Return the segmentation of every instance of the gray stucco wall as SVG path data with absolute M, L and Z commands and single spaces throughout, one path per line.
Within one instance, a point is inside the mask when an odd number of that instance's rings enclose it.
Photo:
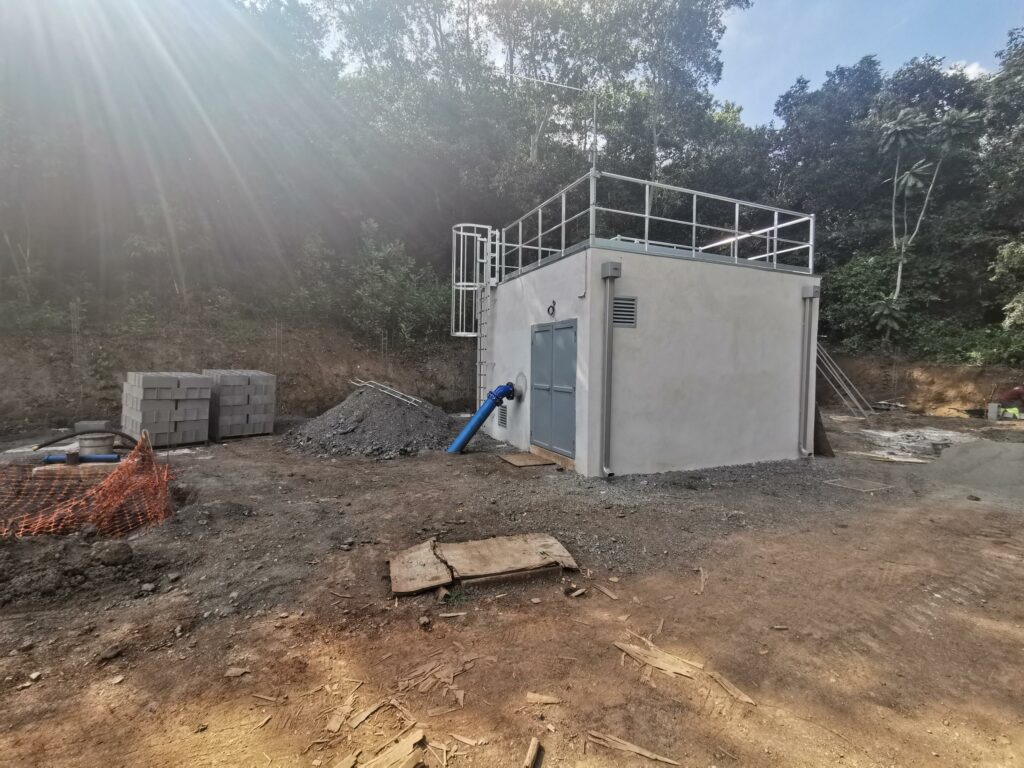
M 508 404 L 508 428 L 499 427 L 496 416 L 487 421 L 487 431 L 491 436 L 508 442 L 523 450 L 530 450 L 529 384 L 530 376 L 531 326 L 558 320 L 577 318 L 576 467 L 589 465 L 590 430 L 588 385 L 591 378 L 591 311 L 589 299 L 592 293 L 592 270 L 588 269 L 589 257 L 587 252 L 578 252 L 523 274 L 493 289 L 489 336 L 484 341 L 488 358 L 488 389 L 507 381 L 515 383 L 518 395 L 517 400 Z M 551 317 L 546 310 L 555 301 L 555 314 Z
M 487 422 L 490 435 L 529 450 L 530 328 L 552 320 L 545 310 L 555 300 L 555 320 L 577 318 L 576 468 L 591 477 L 601 473 L 601 413 L 605 283 L 600 279 L 600 264 L 611 259 L 622 263 L 622 277 L 616 281 L 616 294 L 638 298 L 638 327 L 614 329 L 611 469 L 617 474 L 647 473 L 799 457 L 800 377 L 804 286 L 818 286 L 817 277 L 723 264 L 597 248 L 572 254 L 499 285 L 492 293 L 491 335 L 485 342 L 489 362 L 488 387 L 510 380 L 523 390 L 520 400 L 509 405 L 508 429 L 498 427 L 496 417 Z M 816 339 L 817 301 L 809 337 Z M 813 415 L 813 379 L 807 401 Z M 805 438 L 809 437 L 814 424 L 811 418 Z
M 614 329 L 611 425 L 611 469 L 617 474 L 662 472 L 799 457 L 800 376 L 803 327 L 803 287 L 819 285 L 818 277 L 684 259 L 594 249 L 591 270 L 598 274 L 603 261 L 614 260 L 622 262 L 622 277 L 616 281 L 616 295 L 638 297 L 638 327 Z M 596 348 L 591 369 L 599 373 L 603 334 L 603 289 L 602 285 L 593 293 Z M 600 414 L 602 384 L 596 373 L 589 389 L 592 414 Z M 600 429 L 592 428 L 589 457 L 600 457 Z M 590 476 L 600 474 L 599 459 L 579 469 Z M 817 338 L 817 301 L 809 338 Z M 813 384 L 808 401 L 813 415 Z

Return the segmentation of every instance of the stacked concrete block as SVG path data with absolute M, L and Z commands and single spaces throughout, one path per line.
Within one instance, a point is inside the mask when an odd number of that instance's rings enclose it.
M 276 377 L 272 374 L 251 370 L 206 369 L 202 373 L 213 381 L 210 417 L 210 432 L 214 439 L 272 433 L 275 413 Z
M 194 373 L 174 372 L 129 372 L 123 389 L 122 404 L 122 429 L 138 439 L 144 429 L 148 431 L 152 445 L 156 447 L 176 446 L 207 441 L 209 434 L 210 401 L 213 383 L 209 376 Z

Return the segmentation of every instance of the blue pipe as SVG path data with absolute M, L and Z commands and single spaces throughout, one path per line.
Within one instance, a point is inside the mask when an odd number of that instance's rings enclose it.
M 80 455 L 78 460 L 82 463 L 110 463 L 119 462 L 120 455 L 112 453 L 110 454 L 102 454 Z M 66 463 L 67 459 L 66 454 L 57 453 L 47 454 L 43 459 L 43 464 L 59 464 Z
M 468 443 L 498 405 L 505 399 L 513 399 L 515 392 L 512 382 L 508 382 L 489 392 L 485 401 L 456 438 L 448 448 L 446 452 L 452 454 L 462 452 Z

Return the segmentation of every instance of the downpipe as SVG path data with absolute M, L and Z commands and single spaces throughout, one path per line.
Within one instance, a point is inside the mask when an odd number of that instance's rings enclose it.
M 450 454 L 461 453 L 472 438 L 498 405 L 507 399 L 512 400 L 516 394 L 512 382 L 508 382 L 490 391 L 483 403 L 460 433 L 448 448 L 446 452 Z
M 807 286 L 803 289 L 802 302 L 801 363 L 801 382 L 800 389 L 798 450 L 801 457 L 806 458 L 813 456 L 813 445 L 808 444 L 808 426 L 810 422 L 810 411 L 808 402 L 810 398 L 813 372 L 811 361 L 814 350 L 814 341 L 812 337 L 814 301 L 820 296 L 820 288 L 816 286 Z
M 605 284 L 605 323 L 602 378 L 601 451 L 601 466 L 602 476 L 608 478 L 613 477 L 614 473 L 610 467 L 611 461 L 611 416 L 612 396 L 613 322 L 613 311 L 615 292 L 615 280 L 621 276 L 622 262 L 611 261 L 601 264 L 601 277 Z

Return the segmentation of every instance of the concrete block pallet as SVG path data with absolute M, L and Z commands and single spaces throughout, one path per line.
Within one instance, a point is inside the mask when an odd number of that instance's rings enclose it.
M 205 369 L 202 373 L 213 381 L 209 422 L 211 438 L 215 439 L 273 433 L 276 396 L 276 376 L 260 371 L 232 369 Z
M 147 429 L 153 447 L 169 447 L 207 441 L 209 434 L 210 401 L 213 385 L 211 377 L 201 374 L 182 372 L 129 372 L 124 385 L 122 399 L 122 429 L 137 438 Z

